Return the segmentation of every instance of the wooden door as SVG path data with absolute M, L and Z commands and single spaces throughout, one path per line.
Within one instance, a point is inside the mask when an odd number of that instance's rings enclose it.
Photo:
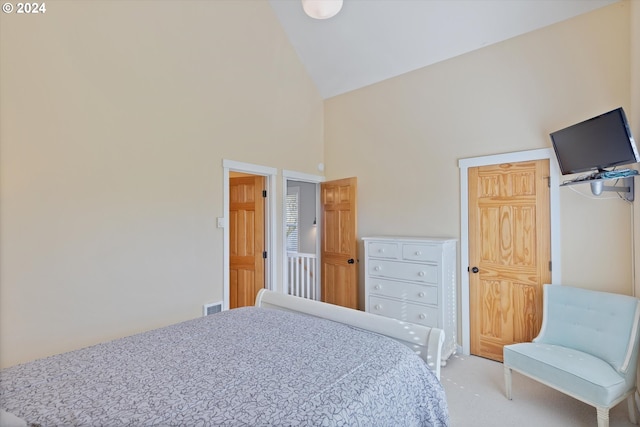
M 229 232 L 230 258 L 230 296 L 229 300 L 230 308 L 254 305 L 257 292 L 264 287 L 265 279 L 265 260 L 263 256 L 265 243 L 264 234 L 264 198 L 263 194 L 265 180 L 263 176 L 245 176 L 229 178 Z
M 539 160 L 516 163 L 469 168 L 469 244 L 470 342 L 472 354 L 499 361 L 503 361 L 503 345 L 531 341 L 539 332 L 542 319 L 542 285 L 550 282 L 550 237 L 549 160 Z
M 322 211 L 321 234 L 321 291 L 322 301 L 351 308 L 358 309 L 358 265 L 356 233 L 357 229 L 357 217 L 356 204 L 357 182 L 356 177 L 321 183 L 321 203 Z

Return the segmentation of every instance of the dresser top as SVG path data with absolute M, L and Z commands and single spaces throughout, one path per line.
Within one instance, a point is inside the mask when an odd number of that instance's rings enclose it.
M 457 239 L 452 238 L 438 237 L 429 237 L 407 236 L 373 236 L 369 237 L 363 237 L 362 240 L 365 241 L 373 240 L 380 241 L 403 241 L 426 242 L 457 242 Z

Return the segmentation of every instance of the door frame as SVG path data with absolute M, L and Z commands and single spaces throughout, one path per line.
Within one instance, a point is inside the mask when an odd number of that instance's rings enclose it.
M 223 217 L 221 222 L 218 218 L 218 226 L 222 225 L 223 233 L 223 310 L 229 310 L 230 278 L 230 268 L 229 270 L 230 256 L 229 220 L 228 218 L 230 206 L 229 199 L 229 187 L 230 183 L 229 179 L 230 171 L 246 173 L 248 174 L 264 176 L 266 181 L 265 184 L 268 194 L 265 207 L 265 249 L 268 254 L 265 264 L 265 288 L 270 289 L 274 289 L 274 283 L 277 283 L 275 275 L 276 273 L 275 263 L 276 257 L 276 247 L 273 232 L 276 218 L 275 203 L 277 169 L 275 168 L 230 160 L 223 158 Z
M 470 158 L 460 159 L 458 163 L 460 171 L 460 225 L 461 229 L 460 250 L 460 268 L 459 273 L 460 279 L 462 346 L 462 354 L 470 355 L 470 312 L 469 289 L 469 277 L 467 269 L 469 265 L 468 230 L 468 215 L 469 211 L 468 198 L 468 169 L 473 167 L 547 159 L 549 160 L 550 209 L 551 257 L 552 264 L 551 283 L 559 283 L 561 276 L 560 228 L 559 178 L 560 172 L 553 149 L 538 149 Z
M 316 280 L 319 288 L 321 277 L 321 264 L 320 237 L 321 224 L 320 217 L 321 213 L 320 200 L 320 183 L 325 182 L 326 177 L 322 176 L 287 170 L 282 170 L 283 183 L 282 214 L 282 279 L 279 291 L 285 293 L 284 285 L 288 279 L 288 273 L 286 241 L 286 226 L 285 222 L 286 202 L 286 197 L 289 181 L 306 182 L 311 183 L 316 185 L 316 219 L 318 220 L 316 226 L 316 247 L 315 251 L 317 258 L 318 266 Z

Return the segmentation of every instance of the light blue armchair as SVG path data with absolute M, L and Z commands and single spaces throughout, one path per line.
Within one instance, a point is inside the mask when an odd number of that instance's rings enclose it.
M 504 374 L 507 399 L 512 399 L 511 375 L 513 370 L 595 407 L 597 411 L 598 427 L 607 427 L 609 423 L 609 410 L 627 398 L 630 421 L 637 425 L 635 397 L 638 350 L 638 336 L 640 313 L 640 299 L 628 296 L 557 285 L 544 285 L 542 329 L 533 342 L 508 345 L 504 347 Z

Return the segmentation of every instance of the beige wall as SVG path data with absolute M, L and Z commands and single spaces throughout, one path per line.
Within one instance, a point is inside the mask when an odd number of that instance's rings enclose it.
M 458 159 L 551 147 L 549 133 L 619 106 L 630 112 L 630 4 L 623 2 L 477 51 L 327 100 L 325 104 L 325 157 L 327 179 L 357 175 L 359 196 L 359 236 L 386 234 L 460 237 L 460 189 Z M 586 185 L 579 195 L 567 188 L 560 189 L 562 280 L 564 284 L 623 293 L 632 293 L 631 207 L 611 193 L 593 200 Z
M 44 16 L 1 15 L 0 122 L 0 228 L 0 365 L 9 365 L 201 315 L 202 303 L 222 300 L 223 231 L 216 228 L 216 217 L 224 216 L 222 158 L 314 174 L 316 165 L 323 161 L 323 103 L 266 1 L 50 1 Z
M 222 230 L 215 227 L 215 218 L 223 215 L 222 158 L 314 174 L 316 165 L 324 161 L 328 178 L 359 176 L 359 235 L 383 234 L 460 236 L 458 159 L 551 146 L 547 133 L 618 105 L 634 110 L 629 119 L 638 135 L 638 87 L 637 72 L 639 65 L 638 44 L 631 48 L 630 16 L 638 23 L 639 5 L 626 2 L 323 102 L 286 39 L 267 2 L 229 0 L 168 2 L 49 1 L 45 16 L 0 15 L 0 367 L 198 316 L 203 303 L 222 299 Z M 618 200 L 592 200 L 561 189 L 563 281 L 581 286 L 627 292 L 631 278 L 630 233 L 631 209 Z M 584 248 L 605 245 L 604 255 Z

